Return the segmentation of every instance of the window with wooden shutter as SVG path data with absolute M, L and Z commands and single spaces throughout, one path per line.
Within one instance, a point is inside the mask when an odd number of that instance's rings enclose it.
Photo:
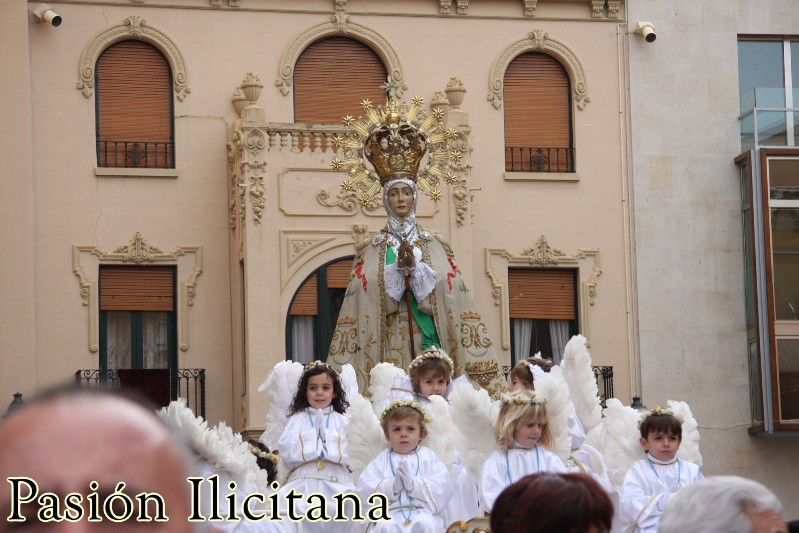
M 96 68 L 96 104 L 97 158 L 99 167 L 174 168 L 174 147 L 171 70 L 166 59 L 158 49 L 148 43 L 137 40 L 124 40 L 107 48 L 98 60 Z
M 578 332 L 576 297 L 577 269 L 527 269 L 520 268 L 508 270 L 508 287 L 511 334 L 511 350 L 513 364 L 539 352 L 542 356 L 560 364 L 566 342 L 570 337 Z
M 574 149 L 572 144 L 570 79 L 564 67 L 553 57 L 543 53 L 524 53 L 511 62 L 504 75 L 504 104 L 506 171 L 537 172 L 574 172 Z
M 379 87 L 387 80 L 387 70 L 382 60 L 371 48 L 359 41 L 351 38 L 338 36 L 323 39 L 315 42 L 306 48 L 298 59 L 294 69 L 294 103 L 296 123 L 331 124 L 340 124 L 343 116 L 350 115 L 356 118 L 364 113 L 360 103 L 367 98 L 375 105 L 382 105 L 385 100 L 385 91 Z
M 100 271 L 100 307 L 102 311 L 174 311 L 174 269 L 170 267 L 102 267 Z

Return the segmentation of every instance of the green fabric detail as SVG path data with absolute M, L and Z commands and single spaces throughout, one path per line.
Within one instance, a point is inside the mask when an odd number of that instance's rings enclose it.
M 414 319 L 422 332 L 422 350 L 427 350 L 434 347 L 440 347 L 441 345 L 436 331 L 434 318 L 430 315 L 419 310 L 415 296 L 410 292 L 411 306 L 411 311 Z M 386 265 L 394 264 L 396 261 L 396 255 L 391 246 L 386 246 Z

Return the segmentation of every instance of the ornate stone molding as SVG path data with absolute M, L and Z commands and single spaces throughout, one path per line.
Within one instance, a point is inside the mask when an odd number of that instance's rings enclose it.
M 608 10 L 608 17 L 612 19 L 617 19 L 620 7 L 622 0 L 607 0 Z
M 501 52 L 491 68 L 489 78 L 489 91 L 487 98 L 497 110 L 502 106 L 503 95 L 504 75 L 510 63 L 518 56 L 527 52 L 543 52 L 553 56 L 562 63 L 571 77 L 573 92 L 573 98 L 578 109 L 582 110 L 590 100 L 587 90 L 587 83 L 585 73 L 581 63 L 574 52 L 565 44 L 552 38 L 543 30 L 534 30 L 524 38 L 513 43 Z
M 75 86 L 86 98 L 90 98 L 92 94 L 94 85 L 96 63 L 101 53 L 109 46 L 123 40 L 130 39 L 138 39 L 149 43 L 155 46 L 162 52 L 169 63 L 172 72 L 174 89 L 178 100 L 182 101 L 192 91 L 188 86 L 186 63 L 177 45 L 163 32 L 146 24 L 145 20 L 137 16 L 130 16 L 121 23 L 98 32 L 85 46 L 80 57 L 79 70 L 79 80 Z
M 545 235 L 541 235 L 535 245 L 516 255 L 506 249 L 485 249 L 485 261 L 486 275 L 490 278 L 495 304 L 500 307 L 500 314 L 502 338 L 502 348 L 506 350 L 510 349 L 510 327 L 508 287 L 508 268 L 517 267 L 578 268 L 580 288 L 579 295 L 580 329 L 583 335 L 589 338 L 590 325 L 589 316 L 590 307 L 594 305 L 597 292 L 597 279 L 602 273 L 599 258 L 599 249 L 578 249 L 574 255 L 570 256 L 549 244 Z M 496 269 L 494 263 L 497 258 L 504 260 L 503 266 Z
M 537 6 L 538 0 L 522 0 L 524 7 L 524 16 L 529 17 L 535 17 L 535 11 Z
M 291 279 L 308 263 L 315 260 L 319 255 L 335 248 L 343 247 L 346 251 L 340 255 L 350 255 L 354 253 L 354 247 L 356 240 L 355 225 L 352 231 L 311 229 L 279 230 L 280 245 L 281 283 L 281 289 L 285 288 Z
M 290 93 L 292 85 L 294 67 L 303 50 L 316 41 L 322 38 L 337 35 L 348 36 L 360 40 L 372 48 L 384 62 L 393 81 L 397 88 L 396 92 L 398 97 L 402 96 L 403 91 L 407 89 L 403 72 L 398 55 L 387 39 L 375 30 L 356 22 L 352 22 L 345 11 L 337 11 L 328 21 L 309 28 L 299 36 L 284 50 L 279 66 L 279 72 L 275 84 L 284 96 Z
M 99 306 L 96 281 L 91 281 L 84 271 L 82 260 L 87 256 L 96 256 L 95 266 L 102 264 L 167 264 L 178 265 L 178 258 L 190 254 L 194 254 L 194 264 L 189 275 L 180 281 L 177 310 L 178 334 L 178 342 L 181 351 L 187 351 L 189 347 L 188 312 L 195 299 L 197 279 L 202 272 L 202 246 L 178 246 L 171 254 L 164 253 L 158 248 L 147 243 L 139 232 L 136 232 L 129 243 L 118 247 L 111 253 L 103 252 L 98 246 L 84 245 L 72 245 L 72 264 L 73 272 L 79 279 L 82 304 L 88 308 L 89 314 L 88 324 L 89 350 L 96 353 L 99 349 L 99 337 L 98 333 L 99 317 Z M 178 266 L 178 279 L 181 275 L 181 270 Z

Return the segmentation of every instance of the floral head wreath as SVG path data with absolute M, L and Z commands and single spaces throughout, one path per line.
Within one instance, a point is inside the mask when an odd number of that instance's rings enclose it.
M 520 393 L 506 393 L 501 396 L 501 400 L 502 404 L 513 405 L 546 405 L 549 401 L 533 393 L 526 393 L 529 391 L 525 391 Z
M 320 360 L 315 360 L 305 365 L 302 373 L 303 375 L 313 369 L 319 367 L 323 367 L 328 369 L 332 371 L 337 374 L 339 373 L 331 366 L 325 362 Z
M 248 447 L 250 452 L 257 457 L 265 459 L 270 462 L 276 465 L 278 464 L 280 459 L 278 454 L 273 452 L 266 452 L 257 447 L 250 443 L 248 443 Z
M 639 427 L 643 422 L 645 420 L 651 416 L 658 416 L 671 415 L 675 417 L 681 424 L 685 422 L 682 416 L 676 413 L 668 408 L 658 406 L 650 410 L 645 411 L 641 412 L 638 423 Z
M 381 416 L 381 420 L 384 420 L 390 412 L 400 407 L 409 407 L 418 411 L 421 415 L 424 423 L 430 423 L 433 421 L 427 417 L 425 410 L 419 402 L 407 400 L 396 400 L 383 410 Z
M 420 365 L 428 360 L 436 358 L 440 359 L 448 365 L 450 370 L 450 379 L 454 373 L 454 362 L 444 351 L 439 348 L 432 348 L 418 355 L 410 364 L 407 369 L 408 374 L 412 375 Z

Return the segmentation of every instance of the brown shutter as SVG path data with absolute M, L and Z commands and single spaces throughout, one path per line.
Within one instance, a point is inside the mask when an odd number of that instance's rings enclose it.
M 570 148 L 570 107 L 569 78 L 563 66 L 551 56 L 541 53 L 525 53 L 514 59 L 507 68 L 504 78 L 504 94 L 505 144 L 506 148 Z
M 174 167 L 171 158 L 172 128 L 171 105 L 172 93 L 169 64 L 161 52 L 150 44 L 136 40 L 125 40 L 111 46 L 102 54 L 97 63 L 97 138 L 100 144 L 98 165 L 121 167 L 127 166 Z M 135 164 L 125 151 L 125 141 L 129 152 L 133 142 L 148 142 L 160 144 L 141 145 L 147 154 Z
M 120 310 L 125 311 L 174 311 L 173 292 L 173 281 L 174 269 L 169 267 L 100 267 L 100 304 L 101 310 L 108 311 Z
M 331 289 L 338 289 L 347 287 L 353 263 L 351 258 L 338 261 L 327 266 L 327 286 Z
M 575 319 L 575 271 L 570 269 L 547 270 L 543 269 L 509 269 L 508 276 L 510 318 L 553 319 L 560 319 L 571 320 Z
M 385 92 L 379 87 L 386 82 L 387 71 L 380 57 L 369 47 L 357 40 L 346 37 L 331 37 L 317 41 L 306 48 L 296 63 L 294 71 L 295 123 L 340 124 L 343 116 L 350 115 L 356 118 L 364 114 L 360 102 L 367 98 L 376 106 L 385 103 Z
M 317 281 L 318 277 L 315 273 L 313 276 L 304 282 L 300 289 L 296 293 L 290 309 L 289 314 L 294 315 L 317 315 Z

